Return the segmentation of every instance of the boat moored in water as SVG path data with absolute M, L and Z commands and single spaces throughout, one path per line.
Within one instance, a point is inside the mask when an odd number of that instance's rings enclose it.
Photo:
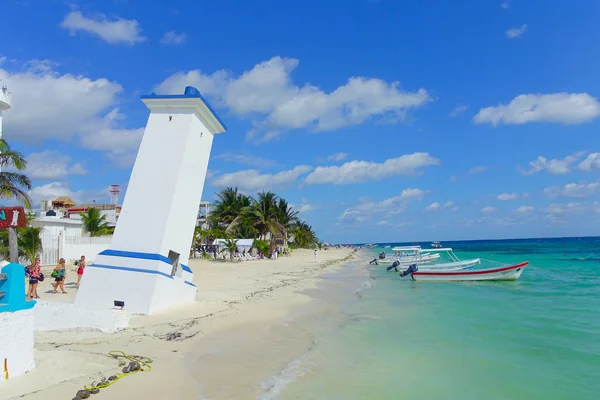
M 417 266 L 413 264 L 403 274 L 408 275 L 409 273 L 414 281 L 510 281 L 519 279 L 524 269 L 528 266 L 529 262 L 527 261 L 513 265 L 486 269 L 463 271 L 465 270 L 454 271 L 422 270 Z

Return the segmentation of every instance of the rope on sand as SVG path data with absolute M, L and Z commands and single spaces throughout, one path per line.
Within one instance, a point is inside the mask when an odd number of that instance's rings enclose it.
M 129 376 L 137 372 L 149 372 L 152 368 L 150 364 L 153 362 L 151 358 L 134 355 L 128 355 L 119 350 L 111 350 L 108 354 L 116 359 L 121 359 L 119 363 L 119 367 L 124 366 L 121 372 L 111 376 L 109 378 L 103 377 L 101 378 L 100 382 L 92 382 L 91 386 L 84 386 L 84 390 L 79 390 L 73 400 L 81 400 L 89 398 L 91 394 L 97 394 L 100 390 L 108 387 L 115 383 L 118 380 L 126 376 Z M 128 362 L 124 360 L 130 360 Z

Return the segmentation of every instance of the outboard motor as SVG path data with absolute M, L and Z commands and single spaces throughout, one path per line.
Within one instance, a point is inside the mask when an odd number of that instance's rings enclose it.
M 378 257 L 380 258 L 378 259 L 384 259 L 386 258 L 386 254 L 387 253 L 383 252 L 381 253 L 380 253 Z
M 399 261 L 394 261 L 394 262 L 391 266 L 387 267 L 387 269 L 385 270 L 389 271 L 393 269 L 397 272 L 398 272 L 397 267 L 398 265 L 399 267 L 400 263 Z
M 418 271 L 418 269 L 417 264 L 411 264 L 405 271 L 400 274 L 401 277 L 404 277 L 408 275 Z

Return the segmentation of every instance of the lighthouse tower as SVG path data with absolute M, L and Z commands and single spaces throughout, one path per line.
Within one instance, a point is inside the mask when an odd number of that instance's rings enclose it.
M 2 137 L 2 112 L 11 108 L 11 94 L 8 90 L 8 89 L 7 85 L 2 83 L 0 78 L 0 86 L 1 84 L 0 93 L 0 140 Z
M 3 126 L 2 128 L 3 123 L 2 119 L 3 115 L 3 111 L 11 109 L 11 94 L 8 90 L 7 84 L 1 82 L 1 78 L 0 80 L 0 135 L 0 139 L 2 139 L 3 131 Z
M 225 131 L 225 126 L 196 89 L 187 86 L 183 94 L 142 96 L 142 100 L 149 109 L 150 113 L 125 196 L 110 248 L 100 253 L 95 259 L 93 264 L 87 266 L 76 299 L 76 305 L 87 308 L 104 309 L 113 307 L 113 303 L 132 313 L 149 314 L 175 305 L 194 301 L 196 294 L 192 270 L 187 266 L 196 223 L 198 208 L 201 198 L 214 136 Z

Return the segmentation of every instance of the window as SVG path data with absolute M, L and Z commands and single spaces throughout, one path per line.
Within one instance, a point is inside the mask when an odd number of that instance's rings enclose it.
M 179 260 L 180 254 L 170 250 L 168 256 L 169 260 L 171 261 L 172 267 L 171 276 L 181 276 L 181 274 L 179 266 Z

